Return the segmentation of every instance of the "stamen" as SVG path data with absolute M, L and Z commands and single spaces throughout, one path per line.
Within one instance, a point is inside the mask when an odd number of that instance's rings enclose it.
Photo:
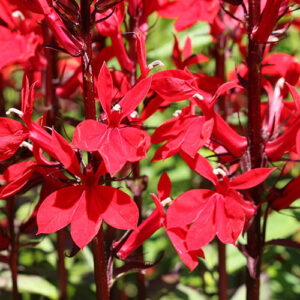
M 218 175 L 222 175 L 220 176 L 225 177 L 227 175 L 225 171 L 224 170 L 220 168 L 217 168 L 213 170 L 213 174 Z
M 130 115 L 131 118 L 139 118 L 139 115 L 137 111 L 133 111 Z
M 173 201 L 172 200 L 170 197 L 169 197 L 161 201 L 162 206 L 164 207 Z
M 15 108 L 11 108 L 6 111 L 6 115 L 10 115 L 10 114 L 14 113 L 20 117 L 23 117 L 24 113 L 21 111 Z
M 13 12 L 12 11 L 12 16 L 15 18 L 20 18 L 21 20 L 25 20 L 25 18 L 22 12 L 18 10 L 17 10 Z
M 24 141 L 19 145 L 22 147 L 26 148 L 30 151 L 32 152 L 33 150 L 33 145 L 31 143 Z
M 148 67 L 151 71 L 154 67 L 158 66 L 163 67 L 164 65 L 160 60 L 156 60 L 154 61 L 148 65 Z
M 181 115 L 182 111 L 183 110 L 176 110 L 173 114 L 174 117 L 179 117 Z
M 201 94 L 197 93 L 194 95 L 193 96 L 193 97 L 201 101 L 205 100 L 204 99 L 204 98 Z
M 122 107 L 118 104 L 115 104 L 112 109 L 112 110 L 116 111 L 120 113 L 122 111 Z

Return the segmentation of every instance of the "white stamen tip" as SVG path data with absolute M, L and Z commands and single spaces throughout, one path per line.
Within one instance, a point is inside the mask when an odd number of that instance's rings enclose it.
M 169 197 L 161 201 L 162 206 L 164 207 L 173 201 L 172 200 L 170 197 Z
M 165 65 L 159 60 L 156 60 L 154 61 L 148 65 L 148 67 L 151 71 L 154 67 L 159 66 L 161 67 Z
M 117 104 L 113 106 L 112 110 L 119 112 L 123 111 L 122 110 L 121 106 L 118 104 Z
M 130 115 L 131 118 L 138 118 L 139 116 L 137 111 L 133 111 Z
M 17 10 L 13 12 L 12 11 L 12 16 L 15 18 L 20 18 L 21 20 L 25 20 L 25 18 L 22 12 L 18 10 Z
M 32 152 L 33 150 L 33 145 L 28 142 L 24 141 L 19 145 L 22 147 L 26 148 Z
M 282 89 L 285 83 L 285 79 L 284 78 L 280 78 L 277 82 L 278 86 L 279 85 Z
M 193 96 L 193 97 L 201 101 L 205 99 L 204 98 L 201 94 L 197 93 L 194 95 Z
M 182 111 L 183 110 L 176 110 L 173 114 L 174 117 L 179 117 L 181 115 Z
M 6 115 L 9 115 L 13 113 L 17 114 L 20 118 L 21 117 L 25 114 L 23 112 L 15 108 L 11 108 L 6 111 Z
M 223 169 L 219 168 L 217 168 L 213 170 L 213 174 L 217 175 L 221 175 L 223 177 L 227 176 L 226 175 L 226 173 Z

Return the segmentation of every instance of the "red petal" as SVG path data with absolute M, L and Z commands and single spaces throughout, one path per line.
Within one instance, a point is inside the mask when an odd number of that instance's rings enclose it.
M 68 170 L 72 173 L 80 177 L 82 176 L 82 175 L 77 157 L 72 147 L 68 144 L 66 140 L 53 129 L 52 132 L 52 141 L 53 149 L 55 149 L 57 158 L 66 168 Z
M 108 118 L 110 117 L 111 111 L 111 102 L 113 97 L 112 93 L 113 91 L 113 84 L 111 75 L 109 70 L 107 67 L 105 62 L 104 62 L 101 69 L 99 73 L 97 85 L 98 97 L 101 103 L 101 105 Z
M 63 188 L 51 194 L 44 200 L 39 209 L 37 214 L 38 234 L 43 233 L 52 233 L 57 231 L 66 226 L 70 223 L 79 203 L 79 200 L 83 192 L 83 188 L 80 186 L 72 187 Z
M 91 241 L 98 232 L 100 227 L 102 223 L 102 214 L 103 209 L 99 200 L 100 196 L 96 188 L 92 187 L 87 189 L 82 193 L 79 203 L 71 221 L 71 235 L 73 240 L 78 247 L 82 249 Z
M 231 82 L 227 82 L 221 85 L 217 90 L 210 102 L 210 105 L 213 106 L 219 97 L 224 94 L 228 91 L 234 88 L 243 88 L 239 83 L 238 81 L 229 81 Z
M 203 147 L 210 137 L 213 129 L 213 125 L 214 123 L 213 119 L 206 121 L 206 117 L 199 117 L 195 118 L 186 132 L 184 139 L 184 141 L 181 146 L 181 149 L 190 156 L 194 157 L 200 148 Z
M 107 129 L 107 126 L 102 123 L 98 122 L 94 120 L 87 120 L 82 122 L 76 127 L 74 132 L 72 144 L 76 147 L 83 150 L 88 151 L 98 151 L 101 145 L 101 140 L 102 136 L 106 133 Z
M 212 240 L 216 234 L 215 215 L 215 199 L 211 198 L 210 199 L 203 208 L 194 224 L 189 228 L 186 239 L 187 245 L 189 250 L 196 250 L 201 248 L 208 244 Z
M 258 168 L 249 171 L 237 177 L 230 181 L 230 186 L 235 189 L 239 190 L 248 189 L 253 187 L 259 184 L 265 180 L 269 176 L 271 172 L 272 172 L 277 168 L 268 169 L 270 168 Z
M 0 118 L 0 161 L 5 160 L 9 158 L 16 152 L 20 145 L 28 136 L 28 129 L 21 123 L 12 119 L 6 118 Z
M 169 177 L 166 172 L 164 172 L 159 181 L 157 189 L 158 198 L 162 201 L 170 196 L 172 185 Z
M 174 247 L 184 264 L 192 271 L 195 269 L 199 262 L 198 256 L 204 257 L 204 252 L 200 249 L 196 251 L 188 251 L 187 247 L 185 239 L 186 239 L 187 228 L 183 229 L 184 228 L 173 228 L 166 231 Z
M 135 162 L 141 160 L 141 159 L 146 157 L 146 153 L 148 150 L 151 144 L 150 140 L 150 136 L 144 131 L 143 130 L 132 127 L 122 127 L 124 128 L 120 128 L 120 132 L 123 139 L 123 145 L 122 145 L 125 155 L 125 156 L 129 162 Z
M 161 215 L 158 209 L 157 209 L 152 212 L 150 216 L 146 218 L 146 220 L 141 223 L 136 230 L 133 231 L 128 238 L 117 254 L 121 259 L 126 259 L 128 255 L 132 253 L 145 241 L 156 231 L 163 226 L 164 219 Z
M 7 182 L 7 184 L 1 187 L 0 188 L 0 199 L 3 199 L 11 196 L 17 193 L 28 181 L 32 175 L 34 171 L 34 166 L 37 164 L 33 161 L 29 161 L 27 162 L 23 162 L 15 164 L 11 166 L 4 172 L 3 177 Z
M 298 177 L 290 181 L 283 189 L 282 196 L 280 196 L 276 195 L 275 201 L 272 203 L 272 207 L 277 210 L 288 208 L 292 203 L 300 197 L 300 176 L 298 176 Z
M 135 229 L 137 226 L 139 215 L 137 206 L 131 197 L 125 193 L 115 188 L 107 186 L 97 186 L 98 200 L 100 205 L 103 209 L 102 217 L 106 223 L 115 228 L 120 229 L 126 230 L 131 229 Z
M 121 115 L 122 113 L 122 119 L 126 117 L 132 113 L 143 99 L 145 98 L 151 86 L 152 78 L 153 77 L 148 77 L 150 78 L 143 79 L 130 90 L 129 90 L 123 98 L 119 103 L 119 106 L 120 104 L 122 110 Z
M 30 88 L 29 86 L 29 82 L 27 74 L 25 74 L 23 78 L 22 88 L 22 92 L 21 101 L 22 111 L 24 114 L 22 118 L 26 124 L 30 124 L 31 122 L 31 118 L 34 105 L 34 90 L 35 82 Z
M 285 82 L 285 83 L 289 89 L 296 106 L 299 113 L 300 113 L 300 96 L 296 88 L 287 82 Z
M 191 75 L 191 74 L 186 72 L 182 70 L 169 70 L 165 71 L 162 71 L 154 74 L 153 77 L 152 84 L 151 88 L 156 92 L 164 99 L 172 101 L 178 101 L 182 100 L 187 99 L 198 93 L 198 89 L 194 85 L 196 78 Z
M 189 165 L 190 168 L 202 176 L 209 180 L 215 185 L 216 185 L 218 181 L 217 176 L 213 173 L 213 169 L 211 165 L 209 163 L 204 157 L 197 153 L 195 157 L 196 158 L 192 158 L 188 155 L 183 152 L 180 153 L 185 162 Z
M 241 136 L 225 122 L 223 118 L 222 118 L 216 113 L 214 113 L 214 123 L 213 134 L 230 153 L 235 156 L 238 157 L 242 156 L 246 150 L 247 146 L 247 140 L 245 137 Z
M 210 198 L 215 193 L 209 190 L 203 189 L 195 189 L 186 192 L 181 195 L 175 200 L 173 202 L 170 206 L 167 211 L 166 217 L 167 223 L 167 228 L 180 227 L 190 224 L 196 220 L 203 209 L 207 204 Z
M 236 241 L 243 229 L 245 222 L 245 216 L 241 207 L 241 206 L 236 203 L 235 200 L 229 197 L 224 198 L 220 194 L 216 202 L 216 233 L 221 242 L 225 244 L 231 244 L 235 245 Z

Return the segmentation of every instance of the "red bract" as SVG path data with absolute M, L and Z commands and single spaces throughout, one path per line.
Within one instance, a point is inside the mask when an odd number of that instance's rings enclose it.
M 169 228 L 187 225 L 193 223 L 189 229 L 186 238 L 187 245 L 189 250 L 195 250 L 206 245 L 217 235 L 220 240 L 226 244 L 235 244 L 238 237 L 255 212 L 255 206 L 250 202 L 245 200 L 237 190 L 242 190 L 251 188 L 264 181 L 267 177 L 274 169 L 270 169 L 262 168 L 249 171 L 231 180 L 229 178 L 227 172 L 219 168 L 214 170 L 205 158 L 197 154 L 194 160 L 182 152 L 182 157 L 193 170 L 212 182 L 216 188 L 216 192 L 203 189 L 197 189 L 186 192 L 177 198 L 167 211 L 167 223 Z
M 58 190 L 49 195 L 43 202 L 40 207 L 37 214 L 38 234 L 55 232 L 71 223 L 71 235 L 73 240 L 81 249 L 87 245 L 97 233 L 101 225 L 103 220 L 113 227 L 120 229 L 135 229 L 138 221 L 138 208 L 132 199 L 125 193 L 113 187 L 98 185 L 99 178 L 102 174 L 102 169 L 99 167 L 96 175 L 92 169 L 87 167 L 82 174 L 76 155 L 72 148 L 60 135 L 53 131 L 52 140 L 53 147 L 56 149 L 58 159 L 64 166 L 70 172 L 81 179 L 82 185 L 75 184 Z
M 145 155 L 150 146 L 150 138 L 148 134 L 142 130 L 122 123 L 132 113 L 147 94 L 150 88 L 151 82 L 151 78 L 144 79 L 131 89 L 126 94 L 120 101 L 111 108 L 111 101 L 113 97 L 112 91 L 113 91 L 112 79 L 109 71 L 105 64 L 103 64 L 98 79 L 98 96 L 105 114 L 106 124 L 92 120 L 87 120 L 79 124 L 75 130 L 72 144 L 80 149 L 88 151 L 99 151 L 104 161 L 108 172 L 113 175 L 121 169 L 127 161 L 132 162 L 138 161 L 147 156 Z
M 185 241 L 188 228 L 186 225 L 169 228 L 166 219 L 164 208 L 170 201 L 171 183 L 167 173 L 163 173 L 158 184 L 158 195 L 152 194 L 151 195 L 157 207 L 147 219 L 141 224 L 140 224 L 136 230 L 132 232 L 128 239 L 120 249 L 117 254 L 121 259 L 124 259 L 133 252 L 156 231 L 163 226 L 165 229 L 175 249 L 185 265 L 189 267 L 191 271 L 198 265 L 198 257 L 204 257 L 204 254 L 200 247 L 191 251 L 187 249 L 187 246 Z

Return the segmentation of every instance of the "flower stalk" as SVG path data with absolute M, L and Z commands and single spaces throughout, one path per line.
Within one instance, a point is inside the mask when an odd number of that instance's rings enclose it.
M 249 162 L 247 166 L 248 171 L 250 169 L 262 167 L 263 147 L 261 132 L 261 51 L 260 46 L 252 37 L 251 33 L 254 26 L 258 23 L 260 15 L 260 0 L 249 0 L 248 42 L 248 58 L 247 62 L 248 66 L 248 141 L 249 145 L 248 148 Z M 246 250 L 247 252 L 247 265 L 246 276 L 247 298 L 249 300 L 258 300 L 259 298 L 261 261 L 262 247 L 260 222 L 261 216 L 261 210 L 258 209 L 250 225 L 248 230 Z M 249 190 L 254 204 L 259 204 L 261 197 L 261 185 Z

